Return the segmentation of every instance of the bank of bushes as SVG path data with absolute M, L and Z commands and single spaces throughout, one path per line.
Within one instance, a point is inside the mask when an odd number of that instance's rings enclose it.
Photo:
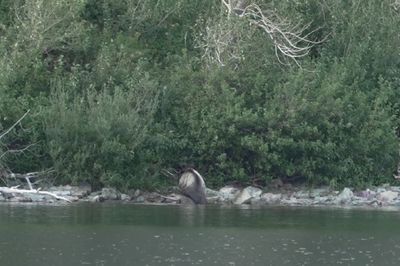
M 299 180 L 312 185 L 355 186 L 391 182 L 398 162 L 398 147 L 400 64 L 398 29 L 400 25 L 400 15 L 394 1 L 367 2 L 357 1 L 298 1 L 289 4 L 281 1 L 257 1 L 267 9 L 274 10 L 294 23 L 304 24 L 311 22 L 308 37 L 319 41 L 305 57 L 298 59 L 300 66 L 290 59 L 278 60 L 271 39 L 236 16 L 224 21 L 226 14 L 220 1 L 125 1 L 57 0 L 48 5 L 42 0 L 28 1 L 1 1 L 0 6 L 0 132 L 7 130 L 26 110 L 31 109 L 29 116 L 1 141 L 0 151 L 28 149 L 23 152 L 9 153 L 1 158 L 1 171 L 28 172 L 54 168 L 53 176 L 58 183 L 88 182 L 96 186 L 108 185 L 123 188 L 141 187 L 146 188 L 162 187 L 173 182 L 168 173 L 176 173 L 187 167 L 194 167 L 202 173 L 211 187 L 229 183 L 267 185 L 271 179 Z M 213 32 L 226 28 L 233 37 L 221 56 L 225 64 L 217 64 L 204 48 L 207 31 L 212 25 L 222 25 Z

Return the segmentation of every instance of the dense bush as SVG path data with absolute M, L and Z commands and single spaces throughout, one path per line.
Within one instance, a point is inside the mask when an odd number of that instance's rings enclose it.
M 215 186 L 231 183 L 267 185 L 270 179 L 299 180 L 312 184 L 360 186 L 391 181 L 398 162 L 398 136 L 400 121 L 399 91 L 400 81 L 399 34 L 400 14 L 392 1 L 316 1 L 253 1 L 285 18 L 285 23 L 306 25 L 304 34 L 313 40 L 320 40 L 305 57 L 299 58 L 296 65 L 293 60 L 278 60 L 272 38 L 240 17 L 229 16 L 220 1 L 167 1 L 55 0 L 49 4 L 42 0 L 26 1 L 1 1 L 0 7 L 0 132 L 4 131 L 27 110 L 31 110 L 28 117 L 2 140 L 0 154 L 9 149 L 18 149 L 34 143 L 26 152 L 2 158 L 0 168 L 6 167 L 15 172 L 36 171 L 53 167 L 58 183 L 89 182 L 97 186 L 108 185 L 122 188 L 163 186 L 169 182 L 163 173 L 177 171 L 189 166 L 197 168 L 206 178 L 208 185 Z

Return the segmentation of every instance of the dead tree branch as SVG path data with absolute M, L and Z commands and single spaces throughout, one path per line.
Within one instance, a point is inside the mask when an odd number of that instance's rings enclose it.
M 291 59 L 299 66 L 298 59 L 307 55 L 313 47 L 323 41 L 317 41 L 309 38 L 311 34 L 319 29 L 310 30 L 310 23 L 302 26 L 298 25 L 293 25 L 286 20 L 278 16 L 276 13 L 269 10 L 264 10 L 256 3 L 247 4 L 245 0 L 220 0 L 227 11 L 228 16 L 235 15 L 248 20 L 250 24 L 260 29 L 267 34 L 267 35 L 272 41 L 274 45 L 277 58 L 283 64 L 282 57 Z M 303 34 L 308 30 L 309 34 Z
M 5 176 L 2 177 L 5 179 L 22 179 L 26 181 L 28 185 L 29 189 L 17 189 L 20 185 L 12 187 L 0 187 L 0 193 L 22 194 L 34 194 L 45 195 L 50 196 L 58 200 L 63 200 L 68 202 L 72 201 L 67 198 L 63 197 L 51 192 L 46 191 L 42 191 L 41 188 L 35 189 L 34 190 L 33 185 L 31 181 L 32 178 L 37 178 L 42 175 L 47 173 L 50 171 L 47 171 L 43 172 L 33 172 L 25 174 L 20 174 L 10 173 Z
M 4 187 L 0 187 L 0 193 L 22 194 L 30 194 L 47 195 L 55 198 L 55 199 L 67 201 L 67 202 L 71 203 L 72 202 L 68 199 L 64 197 L 59 196 L 53 193 L 46 191 L 41 191 L 38 189 L 30 189 L 30 190 L 14 188 Z
M 4 152 L 2 152 L 4 153 L 0 155 L 0 160 L 9 153 L 22 153 L 29 149 L 31 147 L 35 145 L 36 144 L 30 144 L 21 149 L 8 150 Z
M 14 128 L 25 118 L 30 111 L 29 109 L 23 116 L 16 121 L 13 125 L 0 135 L 0 140 L 5 136 Z

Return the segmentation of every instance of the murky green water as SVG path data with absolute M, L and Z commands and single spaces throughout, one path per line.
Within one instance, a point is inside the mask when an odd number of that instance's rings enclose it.
M 145 206 L 117 204 L 81 204 L 69 206 L 0 205 L 0 266 L 93 265 L 286 265 L 400 265 L 400 212 L 394 211 L 330 209 L 278 208 L 247 209 L 220 207 Z

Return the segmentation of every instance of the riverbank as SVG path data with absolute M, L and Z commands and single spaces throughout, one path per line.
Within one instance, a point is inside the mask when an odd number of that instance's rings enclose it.
M 207 189 L 207 200 L 208 204 L 232 205 L 248 205 L 303 206 L 373 207 L 400 207 L 400 186 L 383 185 L 358 191 L 349 188 L 345 188 L 341 191 L 333 190 L 328 187 L 323 187 L 311 189 L 304 187 L 285 187 L 265 190 L 255 187 L 251 187 L 239 188 L 231 186 L 225 186 L 218 190 Z M 116 201 L 140 204 L 193 204 L 191 199 L 180 194 L 178 188 L 172 187 L 162 192 L 150 192 L 138 190 L 132 190 L 122 193 L 115 189 L 111 188 L 104 188 L 99 191 L 92 191 L 91 186 L 55 186 L 45 189 L 54 194 L 67 199 L 72 202 L 90 202 L 97 203 L 109 201 Z M 0 193 L 0 202 L 17 203 L 30 202 L 44 204 L 58 204 L 60 201 L 48 195 L 43 195 L 33 192 L 24 194 L 12 193 Z

